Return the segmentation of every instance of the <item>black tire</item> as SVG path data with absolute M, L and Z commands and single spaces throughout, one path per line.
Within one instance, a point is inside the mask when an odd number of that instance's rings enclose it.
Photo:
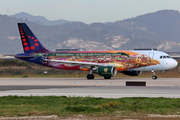
M 104 79 L 111 79 L 111 77 L 104 76 Z
M 154 74 L 152 77 L 153 80 L 156 80 L 157 78 L 156 74 L 155 76 Z
M 92 74 L 88 74 L 87 77 L 87 79 L 94 79 L 94 75 Z

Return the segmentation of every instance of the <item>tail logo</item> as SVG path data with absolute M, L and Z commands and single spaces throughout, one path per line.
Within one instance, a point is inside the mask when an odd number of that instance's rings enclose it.
M 37 48 L 39 46 L 38 39 L 35 39 L 35 37 L 30 36 L 29 35 L 27 39 L 24 31 L 23 30 L 21 25 L 20 27 L 20 34 L 22 39 L 22 43 L 25 51 L 34 50 L 36 46 Z M 29 41 L 34 41 L 34 44 L 30 46 L 28 42 Z M 29 39 L 28 41 L 26 40 Z
M 25 23 L 18 23 L 19 31 L 21 39 L 22 44 L 24 51 L 24 52 L 29 54 L 30 53 L 36 52 L 37 53 L 45 52 L 49 51 L 45 48 L 43 46 L 37 38 Z

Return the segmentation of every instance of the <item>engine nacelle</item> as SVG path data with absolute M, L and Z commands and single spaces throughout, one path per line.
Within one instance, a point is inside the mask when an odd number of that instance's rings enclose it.
M 113 66 L 101 66 L 97 68 L 97 74 L 101 76 L 107 77 L 111 77 L 116 75 L 117 71 L 115 67 Z
M 124 75 L 134 76 L 138 76 L 143 72 L 141 71 L 123 71 L 122 73 L 126 74 Z

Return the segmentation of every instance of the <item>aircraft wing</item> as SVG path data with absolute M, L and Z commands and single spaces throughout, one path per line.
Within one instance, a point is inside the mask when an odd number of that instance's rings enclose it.
M 116 66 L 113 64 L 101 63 L 87 62 L 71 61 L 59 60 L 47 59 L 43 59 L 46 61 L 48 61 L 60 63 L 69 64 L 75 66 L 75 65 L 84 66 Z

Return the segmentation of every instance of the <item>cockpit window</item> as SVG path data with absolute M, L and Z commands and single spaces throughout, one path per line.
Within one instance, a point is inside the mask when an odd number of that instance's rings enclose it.
M 160 56 L 160 59 L 171 58 L 170 56 Z

